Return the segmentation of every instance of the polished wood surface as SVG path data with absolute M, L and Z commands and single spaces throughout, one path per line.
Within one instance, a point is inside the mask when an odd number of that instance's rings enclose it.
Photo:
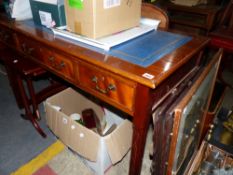
M 123 76 L 127 78 L 149 87 L 154 88 L 160 83 L 167 77 L 173 73 L 177 68 L 189 60 L 195 52 L 197 50 L 199 50 L 205 46 L 208 41 L 205 37 L 194 37 L 192 41 L 181 47 L 175 51 L 165 56 L 161 59 L 150 66 L 145 68 L 138 66 L 114 57 L 96 52 L 82 47 L 72 43 L 55 37 L 52 33 L 48 33 L 47 30 L 41 30 L 40 28 L 27 25 L 23 22 L 10 22 L 5 20 L 4 18 L 0 17 L 1 22 L 1 26 L 5 26 L 9 29 L 15 31 L 11 33 L 14 33 L 18 35 L 16 39 L 17 43 L 13 43 L 19 47 L 23 47 L 22 41 L 18 41 L 18 36 L 24 37 L 25 41 L 30 40 L 31 42 L 35 42 L 38 49 L 34 49 L 29 55 L 33 55 L 33 52 L 37 52 L 41 55 L 34 60 L 40 62 L 43 54 L 43 50 L 50 48 L 49 49 L 52 54 L 61 52 L 69 57 L 69 60 L 74 62 L 74 65 L 78 61 L 86 61 L 93 65 L 103 68 L 108 71 L 110 71 Z M 145 73 L 148 73 L 155 76 L 154 78 L 149 80 L 141 76 Z M 51 56 L 47 54 L 43 56 L 48 58 Z M 15 40 L 11 40 L 12 42 Z
M 3 36 L 10 35 L 7 37 L 1 37 L 0 40 L 8 47 L 16 51 L 25 55 L 25 59 L 31 59 L 49 71 L 60 77 L 79 88 L 91 94 L 105 102 L 125 112 L 131 116 L 133 121 L 133 134 L 132 149 L 129 174 L 134 175 L 140 174 L 143 154 L 145 145 L 146 136 L 153 107 L 157 105 L 160 101 L 168 92 L 172 90 L 175 85 L 181 81 L 183 77 L 199 63 L 202 51 L 210 40 L 204 37 L 194 37 L 191 41 L 165 56 L 150 66 L 144 68 L 122 60 L 118 58 L 105 54 L 98 53 L 89 49 L 84 48 L 72 42 L 57 38 L 50 32 L 46 29 L 33 25 L 29 25 L 25 22 L 17 22 L 11 21 L 0 15 L 0 33 L 4 33 Z M 142 76 L 147 72 L 153 78 L 149 79 Z M 13 38 L 8 41 L 8 37 Z

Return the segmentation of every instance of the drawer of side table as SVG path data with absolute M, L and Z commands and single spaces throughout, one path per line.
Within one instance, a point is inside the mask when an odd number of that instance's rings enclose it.
M 19 48 L 21 52 L 22 52 L 27 56 L 33 57 L 33 59 L 39 60 L 41 59 L 40 44 L 37 43 L 29 38 L 26 37 L 21 35 L 18 35 Z
M 74 79 L 74 63 L 66 56 L 61 53 L 57 53 L 53 48 L 49 48 L 44 45 L 41 43 L 30 39 L 24 36 L 19 35 L 18 38 L 20 44 L 20 48 L 19 48 L 25 55 L 30 57 L 34 60 L 42 64 L 47 67 L 51 70 L 60 75 L 66 79 L 73 81 Z
M 129 80 L 124 79 L 119 76 L 113 74 L 104 70 L 88 64 L 84 63 L 80 63 L 79 68 L 79 79 L 81 86 L 83 86 L 89 90 L 100 96 L 106 97 L 111 101 L 120 105 L 128 110 L 132 111 L 133 109 L 133 104 L 135 96 L 136 87 L 136 83 L 132 82 Z
M 50 69 L 51 69 L 65 78 L 70 80 L 73 81 L 74 79 L 74 65 L 75 63 L 70 59 L 71 58 L 60 53 L 50 52 L 47 50 L 43 56 L 43 63 Z M 42 48 L 41 51 L 45 50 L 45 48 Z

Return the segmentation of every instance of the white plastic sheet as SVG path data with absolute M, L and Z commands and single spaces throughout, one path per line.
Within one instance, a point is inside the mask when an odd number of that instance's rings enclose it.
M 29 0 L 15 0 L 13 4 L 13 7 L 11 17 L 16 19 L 17 20 L 23 20 L 30 19 L 32 18 L 32 14 L 30 5 Z

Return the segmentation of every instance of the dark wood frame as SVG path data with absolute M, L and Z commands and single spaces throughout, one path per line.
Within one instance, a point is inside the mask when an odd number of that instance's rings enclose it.
M 176 146 L 179 133 L 178 134 L 179 130 L 180 124 L 184 109 L 192 98 L 192 97 L 198 89 L 198 88 L 203 81 L 207 76 L 211 69 L 215 67 L 214 77 L 212 80 L 207 98 L 204 109 L 200 109 L 203 111 L 202 112 L 200 119 L 201 119 L 199 128 L 199 137 L 197 141 L 197 143 L 201 143 L 201 134 L 204 126 L 206 114 L 207 114 L 210 102 L 211 97 L 213 92 L 213 89 L 217 74 L 219 65 L 220 63 L 222 52 L 222 50 L 220 50 L 215 56 L 215 57 L 197 80 L 195 83 L 188 92 L 176 106 L 174 109 L 174 121 L 173 125 L 171 143 L 169 156 L 168 160 L 167 175 L 173 175 L 172 170 L 173 163 L 175 158 L 174 159 L 175 154 Z M 192 156 L 192 159 L 190 160 L 185 172 L 184 171 L 184 175 L 191 165 L 193 159 L 198 148 L 199 144 L 197 144 L 197 145 Z

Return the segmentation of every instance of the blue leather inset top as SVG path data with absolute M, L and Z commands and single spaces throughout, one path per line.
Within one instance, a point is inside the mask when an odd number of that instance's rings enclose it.
M 180 47 L 186 43 L 191 40 L 191 37 L 171 33 L 162 31 L 153 31 L 129 41 L 118 46 L 113 47 L 110 51 L 106 53 L 113 56 L 115 56 L 124 60 L 138 65 L 144 67 L 146 67 L 152 64 L 167 54 Z

